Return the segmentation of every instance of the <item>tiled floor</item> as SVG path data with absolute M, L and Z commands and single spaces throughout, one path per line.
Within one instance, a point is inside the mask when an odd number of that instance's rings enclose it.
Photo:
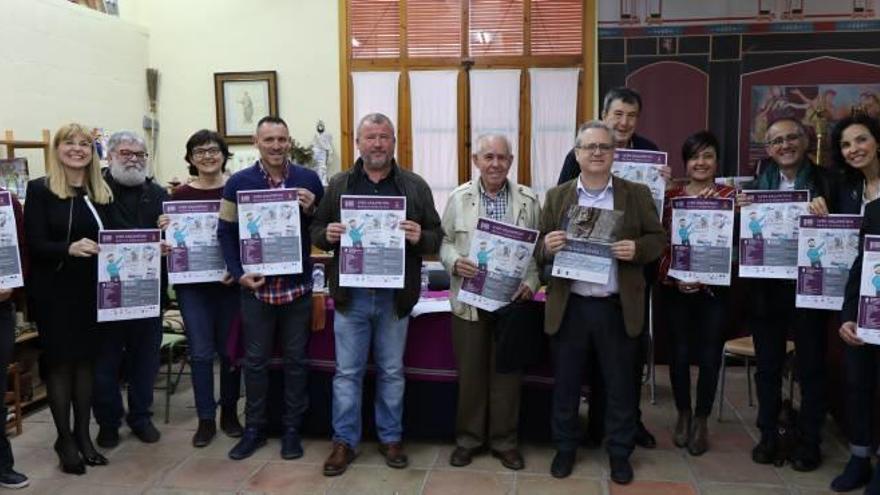
M 671 445 L 671 432 L 675 416 L 666 367 L 658 367 L 657 405 L 651 405 L 646 396 L 643 402 L 644 420 L 660 443 L 656 450 L 637 449 L 632 459 L 637 480 L 626 488 L 609 483 L 606 456 L 600 450 L 581 450 L 574 475 L 561 481 L 549 476 L 549 466 L 554 452 L 550 445 L 523 445 L 527 468 L 520 472 L 507 471 L 491 456 L 478 457 L 468 468 L 452 468 L 447 463 L 451 445 L 411 442 L 407 445 L 412 467 L 405 470 L 387 469 L 372 443 L 364 444 L 360 455 L 348 472 L 338 478 L 325 478 L 321 473 L 321 463 L 329 451 L 329 442 L 323 438 L 309 438 L 303 443 L 307 454 L 297 462 L 280 460 L 278 440 L 273 440 L 250 459 L 236 463 L 225 456 L 235 441 L 220 434 L 208 448 L 194 449 L 189 443 L 197 422 L 189 383 L 184 383 L 172 400 L 171 423 L 165 426 L 157 417 L 157 425 L 164 435 L 158 444 L 142 444 L 123 428 L 121 445 L 106 453 L 111 465 L 89 469 L 85 476 L 63 475 L 51 446 L 55 436 L 48 409 L 27 416 L 23 435 L 12 439 L 17 468 L 31 476 L 32 486 L 18 493 L 103 495 L 107 494 L 260 493 L 283 494 L 536 494 L 687 495 L 691 494 L 732 495 L 811 494 L 828 493 L 828 484 L 847 459 L 845 444 L 833 425 L 828 427 L 823 448 L 827 462 L 815 473 L 796 473 L 788 467 L 778 468 L 754 465 L 748 455 L 755 438 L 755 409 L 747 405 L 744 371 L 736 368 L 729 369 L 725 423 L 710 420 L 711 451 L 698 459 Z M 161 392 L 157 392 L 156 404 L 161 404 Z

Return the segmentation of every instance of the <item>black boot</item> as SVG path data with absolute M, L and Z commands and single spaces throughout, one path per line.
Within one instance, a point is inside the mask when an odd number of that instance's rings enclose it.
M 199 448 L 207 446 L 213 439 L 216 433 L 216 425 L 214 419 L 200 419 L 197 430 L 192 439 L 193 446 Z
M 229 407 L 225 406 L 221 408 L 220 419 L 220 429 L 228 436 L 234 438 L 242 437 L 243 432 L 243 428 L 239 421 L 237 409 L 234 405 Z
M 837 492 L 847 492 L 855 490 L 866 485 L 871 480 L 872 472 L 870 458 L 852 455 L 844 468 L 843 472 L 833 479 L 830 486 L 831 490 Z

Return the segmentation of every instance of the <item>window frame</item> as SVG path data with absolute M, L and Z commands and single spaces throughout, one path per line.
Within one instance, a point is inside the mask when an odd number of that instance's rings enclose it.
M 531 55 L 531 0 L 523 0 L 523 32 L 524 54 L 515 56 L 468 56 L 470 0 L 459 0 L 461 11 L 461 57 L 409 57 L 407 46 L 407 0 L 399 0 L 400 57 L 357 59 L 352 58 L 350 27 L 349 0 L 339 0 L 340 82 L 341 108 L 341 169 L 346 170 L 354 164 L 354 141 L 352 72 L 367 71 L 399 71 L 397 139 L 397 161 L 406 169 L 412 168 L 412 142 L 409 70 L 451 69 L 458 71 L 458 172 L 459 184 L 470 180 L 471 162 L 469 71 L 473 69 L 518 69 L 522 71 L 520 87 L 520 108 L 519 155 L 516 159 L 519 184 L 531 185 L 531 120 L 529 68 L 565 68 L 576 67 L 581 69 L 578 84 L 577 122 L 582 122 L 595 114 L 597 101 L 597 0 L 582 0 L 582 49 L 580 55 Z

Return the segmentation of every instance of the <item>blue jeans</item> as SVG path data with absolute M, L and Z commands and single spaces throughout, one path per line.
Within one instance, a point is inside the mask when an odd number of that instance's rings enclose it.
M 403 399 L 405 384 L 403 359 L 409 317 L 397 318 L 393 289 L 352 289 L 349 307 L 344 311 L 336 311 L 334 320 L 336 371 L 333 380 L 333 409 L 332 414 L 333 440 L 357 448 L 362 433 L 361 410 L 363 378 L 372 341 L 373 359 L 377 368 L 375 410 L 377 431 L 380 442 L 387 443 L 400 441 L 402 436 Z
M 239 288 L 229 287 L 216 283 L 212 284 L 178 285 L 175 289 L 185 326 L 189 350 L 193 389 L 198 419 L 214 419 L 217 405 L 214 393 L 214 375 L 213 368 L 215 356 L 219 355 L 221 359 L 220 380 L 220 406 L 230 408 L 234 408 L 240 395 L 240 386 L 241 374 L 238 368 L 233 369 L 226 351 L 227 340 L 231 323 L 239 311 L 240 303 Z
M 284 376 L 284 410 L 282 421 L 285 428 L 299 429 L 308 404 L 307 381 L 307 347 L 310 334 L 312 307 L 311 294 L 307 293 L 289 303 L 277 305 L 268 304 L 257 299 L 252 291 L 241 290 L 241 305 L 243 324 L 243 340 L 245 348 L 244 370 L 246 399 L 245 422 L 247 427 L 263 428 L 266 424 L 266 398 L 268 391 L 268 371 L 269 363 L 276 345 L 276 335 L 282 349 Z
M 139 430 L 145 427 L 152 415 L 151 408 L 153 401 L 153 388 L 159 365 L 159 353 L 162 336 L 161 318 L 148 318 L 103 324 L 95 367 L 95 378 L 93 400 L 93 410 L 96 421 L 101 427 L 119 428 L 124 412 L 123 402 L 119 385 L 120 369 L 124 362 L 123 378 L 128 384 L 128 405 L 129 411 L 126 420 L 131 430 Z

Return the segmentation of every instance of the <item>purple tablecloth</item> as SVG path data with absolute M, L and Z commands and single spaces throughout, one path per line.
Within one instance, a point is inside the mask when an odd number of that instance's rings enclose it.
M 410 318 L 408 330 L 406 350 L 404 356 L 405 373 L 408 380 L 427 381 L 454 382 L 457 378 L 457 374 L 451 336 L 451 312 L 425 314 Z M 325 329 L 312 332 L 308 347 L 308 355 L 311 370 L 331 373 L 335 370 L 334 305 L 332 298 L 327 297 L 325 307 Z M 549 364 L 549 355 L 547 363 L 529 370 L 524 380 L 528 383 L 547 385 L 552 385 L 552 369 Z M 238 321 L 231 329 L 228 344 L 228 350 L 234 362 L 240 362 L 244 355 L 244 349 L 241 339 L 241 325 Z M 426 298 L 444 298 L 448 295 L 447 291 L 427 292 Z M 273 360 L 272 366 L 281 366 L 279 354 Z M 543 292 L 537 298 L 543 301 Z

